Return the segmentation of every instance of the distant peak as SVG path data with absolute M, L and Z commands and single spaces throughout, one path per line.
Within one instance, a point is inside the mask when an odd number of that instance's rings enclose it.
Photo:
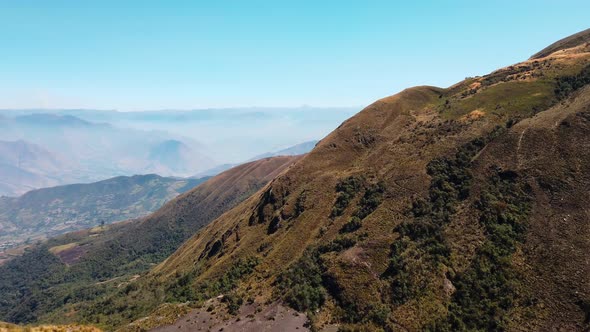
M 34 113 L 32 114 L 24 115 L 16 117 L 16 120 L 31 123 L 41 124 L 45 124 L 52 123 L 50 124 L 69 125 L 79 125 L 83 126 L 90 125 L 91 123 L 74 116 L 70 115 L 63 115 L 43 113 Z

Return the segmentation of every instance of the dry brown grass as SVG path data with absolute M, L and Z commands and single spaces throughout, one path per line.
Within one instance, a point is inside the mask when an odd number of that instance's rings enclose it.
M 4 323 L 0 322 L 0 332 L 101 332 L 103 331 L 93 326 L 75 325 L 49 325 L 27 326 L 20 326 L 12 324 Z

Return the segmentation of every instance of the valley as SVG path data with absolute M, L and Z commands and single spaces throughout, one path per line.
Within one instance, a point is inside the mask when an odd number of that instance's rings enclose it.
M 96 227 L 103 227 L 114 222 L 142 217 L 158 209 L 167 201 L 207 180 L 209 178 L 193 179 L 166 178 L 155 175 L 142 175 L 144 176 L 118 177 L 90 184 L 78 184 L 33 190 L 19 197 L 0 197 L 0 252 L 22 244 L 30 244 L 69 232 Z

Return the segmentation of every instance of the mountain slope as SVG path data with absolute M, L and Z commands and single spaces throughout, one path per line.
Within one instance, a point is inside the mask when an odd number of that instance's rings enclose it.
M 126 320 L 123 315 L 142 316 L 161 302 L 201 301 L 225 293 L 228 311 L 234 311 L 247 299 L 262 306 L 277 300 L 308 314 L 312 327 L 321 328 L 337 322 L 347 328 L 363 329 L 452 331 L 461 330 L 585 330 L 590 322 L 590 265 L 585 256 L 590 248 L 588 216 L 584 204 L 588 199 L 590 164 L 590 87 L 590 46 L 583 43 L 548 56 L 506 67 L 485 76 L 468 79 L 449 88 L 416 87 L 377 101 L 344 123 L 315 147 L 309 154 L 253 196 L 209 224 L 128 291 L 121 292 L 95 305 L 95 309 L 112 303 L 123 312 L 105 320 L 115 324 Z M 81 317 L 97 317 L 88 311 Z
M 269 158 L 241 165 L 212 178 L 169 202 L 156 212 L 146 217 L 99 228 L 71 233 L 51 239 L 0 267 L 0 316 L 3 320 L 22 323 L 36 321 L 67 321 L 72 319 L 72 311 L 86 310 L 91 302 L 123 288 L 155 264 L 160 262 L 172 253 L 186 239 L 221 214 L 239 203 L 266 184 L 273 178 L 299 160 L 300 156 Z M 99 309 L 100 313 L 117 308 L 112 305 Z M 91 323 L 99 323 L 99 320 L 93 319 Z
M 275 156 L 290 155 L 298 155 L 307 153 L 313 149 L 318 142 L 317 140 L 313 140 L 295 145 L 278 151 L 265 153 L 257 156 L 250 160 L 256 160 Z
M 570 48 L 586 43 L 590 43 L 590 28 L 585 30 L 577 33 L 562 39 L 550 45 L 544 49 L 537 53 L 532 56 L 531 59 L 537 59 L 545 57 L 549 55 L 558 51 Z
M 155 175 L 138 175 L 130 177 L 123 176 L 88 184 L 76 184 L 33 190 L 19 197 L 0 197 L 0 246 L 7 241 L 15 243 L 29 238 L 33 239 L 46 238 L 77 230 L 143 216 L 156 210 L 169 200 L 205 181 L 208 178 L 196 179 L 184 179 L 166 178 Z
M 318 141 L 310 141 L 302 143 L 274 152 L 270 152 L 262 154 L 248 160 L 248 162 L 272 157 L 281 156 L 290 156 L 301 155 L 307 153 L 312 150 Z M 213 176 L 241 164 L 222 164 L 210 169 L 199 173 L 190 178 L 197 178 L 205 176 Z

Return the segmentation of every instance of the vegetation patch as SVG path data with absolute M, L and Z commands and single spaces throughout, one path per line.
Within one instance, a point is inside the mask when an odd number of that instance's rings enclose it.
M 378 184 L 368 186 L 365 190 L 365 192 L 359 203 L 358 207 L 353 216 L 359 218 L 357 219 L 362 220 L 373 212 L 381 203 L 383 199 L 383 195 L 385 192 L 385 186 L 383 182 L 376 183 Z
M 294 212 L 294 218 L 296 218 L 300 216 L 305 210 L 305 206 L 307 199 L 307 192 L 304 190 L 297 198 L 295 203 Z
M 503 131 L 499 126 L 486 137 L 476 139 L 462 146 L 453 156 L 434 159 L 427 166 L 427 172 L 431 177 L 428 199 L 416 199 L 412 204 L 411 212 L 412 220 L 403 222 L 395 229 L 401 237 L 392 244 L 390 262 L 389 266 L 383 277 L 391 283 L 391 296 L 393 303 L 398 305 L 402 304 L 426 291 L 426 285 L 416 281 L 416 274 L 423 273 L 424 266 L 416 267 L 417 256 L 427 266 L 429 271 L 435 271 L 438 264 L 448 264 L 448 259 L 450 252 L 443 234 L 443 227 L 450 222 L 451 215 L 455 213 L 455 207 L 459 201 L 465 200 L 469 195 L 472 177 L 469 168 L 473 157 L 491 140 L 496 137 Z
M 476 93 L 468 96 L 452 96 L 446 99 L 442 99 L 439 110 L 444 118 L 451 119 L 457 119 L 466 115 L 475 110 L 480 110 L 486 113 L 505 120 L 510 117 L 513 118 L 521 118 L 526 117 L 548 108 L 554 103 L 555 99 L 553 91 L 556 83 L 551 79 L 538 79 L 534 81 L 516 81 L 502 82 L 482 89 Z
M 575 75 L 567 76 L 563 76 L 556 78 L 556 86 L 554 92 L 557 98 L 560 100 L 567 98 L 570 94 L 588 84 L 590 84 L 590 64 L 581 70 L 581 72 Z
M 362 189 L 364 180 L 359 177 L 351 176 L 337 183 L 336 190 L 338 196 L 331 212 L 330 218 L 334 219 L 336 217 L 341 216 L 359 191 Z
M 356 210 L 350 220 L 342 226 L 339 233 L 350 233 L 362 228 L 362 220 L 375 211 L 382 201 L 385 190 L 385 186 L 383 182 L 380 182 L 376 184 L 365 186 L 365 191 L 363 196 L 360 200 Z
M 151 313 L 163 303 L 199 303 L 207 299 L 232 292 L 243 278 L 252 273 L 259 262 L 258 258 L 239 259 L 222 275 L 215 279 L 208 280 L 195 284 L 195 280 L 201 271 L 198 269 L 184 275 L 178 274 L 173 278 L 174 282 L 166 287 L 153 279 L 141 284 L 131 283 L 122 289 L 118 289 L 116 293 L 94 301 L 80 308 L 79 316 L 85 321 L 110 327 L 120 325 Z
M 292 308 L 299 311 L 314 311 L 320 308 L 326 299 L 327 291 L 326 268 L 322 260 L 321 255 L 332 252 L 340 252 L 352 247 L 356 244 L 356 240 L 347 236 L 340 236 L 335 239 L 317 247 L 309 248 L 304 252 L 303 256 L 288 269 L 277 278 L 276 285 L 284 301 Z
M 357 242 L 357 238 L 349 235 L 341 235 L 325 244 L 307 249 L 300 259 L 278 277 L 275 285 L 278 293 L 287 305 L 298 311 L 307 312 L 310 317 L 314 317 L 316 311 L 324 304 L 328 297 L 334 299 L 338 307 L 336 315 L 342 322 L 351 323 L 361 323 L 369 327 L 380 326 L 384 326 L 390 313 L 389 307 L 378 302 L 361 306 L 351 301 L 346 297 L 329 272 L 327 264 L 332 258 L 329 254 L 341 252 L 354 246 Z
M 326 288 L 324 287 L 323 276 L 325 269 L 321 262 L 320 253 L 317 249 L 308 249 L 299 260 L 295 263 L 285 272 L 278 277 L 277 282 L 277 287 L 281 294 L 283 299 L 290 307 L 301 312 L 309 311 L 313 312 L 322 306 L 326 298 Z
M 469 269 L 452 279 L 456 289 L 449 307 L 449 312 L 446 320 L 432 325 L 431 329 L 435 331 L 483 330 L 502 330 L 506 329 L 504 316 L 519 300 L 516 295 L 519 277 L 516 271 L 511 266 L 511 257 L 519 244 L 523 241 L 527 218 L 530 212 L 530 189 L 527 185 L 520 182 L 516 173 L 499 171 L 490 178 L 489 185 L 485 190 L 476 204 L 477 209 L 481 212 L 479 220 L 485 229 L 486 240 L 479 249 Z
M 176 279 L 176 282 L 168 288 L 166 293 L 168 294 L 167 302 L 202 301 L 229 292 L 237 287 L 238 282 L 252 273 L 259 262 L 258 257 L 251 257 L 247 259 L 240 259 L 235 263 L 219 278 L 212 280 L 204 281 L 195 287 L 193 283 L 194 279 L 199 275 L 197 269 L 191 273 L 187 274 Z

